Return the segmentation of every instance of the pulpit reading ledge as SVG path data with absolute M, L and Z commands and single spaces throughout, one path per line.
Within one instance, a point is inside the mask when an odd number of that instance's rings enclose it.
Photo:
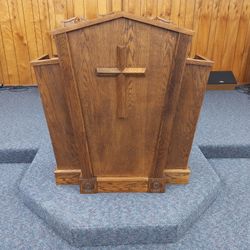
M 190 173 L 188 162 L 190 152 L 209 73 L 212 66 L 211 61 L 198 55 L 193 59 L 186 59 L 193 32 L 173 25 L 161 18 L 151 19 L 124 13 L 116 13 L 88 21 L 83 21 L 52 31 L 59 57 L 50 58 L 48 54 L 32 61 L 38 84 L 57 164 L 55 172 L 56 184 L 73 184 L 80 185 L 80 193 L 113 192 L 164 192 L 166 183 L 184 184 L 188 183 Z

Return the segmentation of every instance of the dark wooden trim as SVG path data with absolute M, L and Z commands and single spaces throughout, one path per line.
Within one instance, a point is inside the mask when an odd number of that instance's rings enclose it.
M 148 178 L 144 177 L 97 177 L 97 186 L 98 192 L 148 192 Z
M 52 31 L 51 32 L 52 35 L 56 35 L 76 30 L 98 24 L 110 21 L 121 18 L 125 18 L 139 22 L 150 25 L 165 29 L 192 36 L 194 33 L 194 31 L 188 29 L 182 28 L 179 27 L 170 23 L 163 22 L 160 20 L 154 19 L 150 19 L 145 17 L 135 16 L 135 15 L 123 12 L 119 12 L 114 14 L 108 15 L 91 20 L 86 21 L 73 24 L 71 26 L 58 28 Z
M 122 70 L 121 70 L 117 68 L 96 68 L 96 74 L 99 76 L 107 76 L 107 77 L 111 76 L 112 77 L 121 74 L 136 76 L 143 76 L 145 74 L 146 70 L 146 68 L 126 68 L 126 67 Z
M 58 55 L 60 59 L 59 61 L 64 77 L 65 87 L 64 85 L 66 99 L 68 106 L 71 120 L 75 138 L 76 142 L 79 161 L 81 164 L 82 178 L 88 179 L 93 177 L 93 173 L 92 169 L 90 156 L 88 147 L 86 131 L 85 130 L 84 120 L 81 105 L 77 83 L 76 82 L 72 65 L 70 47 L 69 48 L 68 38 L 66 33 L 56 36 L 55 40 L 58 50 Z
M 59 63 L 59 59 L 57 57 L 49 58 L 51 57 L 47 54 L 45 54 L 35 59 L 30 62 L 32 66 L 43 65 L 53 64 L 57 64 Z
M 56 169 L 54 173 L 55 175 L 56 184 L 59 185 L 79 185 L 79 180 L 81 172 L 81 170 L 79 169 L 64 170 Z
M 182 78 L 185 66 L 185 59 L 187 55 L 187 48 L 191 41 L 191 37 L 183 34 L 178 34 L 178 40 L 176 45 L 175 54 L 175 60 L 173 64 L 169 83 L 167 87 L 166 94 L 164 100 L 164 104 L 159 132 L 155 152 L 151 175 L 152 178 L 160 178 L 163 176 L 163 172 L 167 162 L 167 155 L 171 138 L 173 124 L 181 88 Z
M 201 107 L 204 97 L 204 95 L 208 78 L 212 65 L 208 64 L 208 65 L 201 64 L 197 62 L 193 64 L 188 64 L 186 61 L 186 64 L 182 80 L 182 84 L 176 112 L 174 120 L 174 131 L 171 136 L 170 143 L 167 154 L 167 163 L 165 166 L 165 170 L 172 169 L 181 170 L 187 168 L 189 157 L 191 150 L 195 131 L 200 112 Z M 176 175 L 174 173 L 173 177 Z M 169 170 L 172 174 L 171 170 Z
M 215 63 L 214 62 L 210 60 L 205 57 L 198 55 L 197 55 L 193 58 L 187 58 L 186 60 L 186 64 L 192 64 L 202 66 L 211 66 Z
M 110 192 L 123 190 L 125 192 L 130 192 L 133 188 L 134 193 L 136 189 L 138 192 L 148 192 L 148 177 L 97 177 L 98 192 Z M 190 175 L 191 172 L 189 168 L 184 169 L 165 169 L 163 177 L 165 184 L 188 184 Z M 79 185 L 79 181 L 81 170 L 76 169 L 68 170 L 61 170 L 57 169 L 55 172 L 55 179 L 57 185 Z M 139 182 L 138 185 L 135 183 Z M 153 180 L 151 177 L 151 182 Z
M 236 86 L 239 86 L 236 84 L 207 84 L 207 86 L 206 90 L 234 90 Z
M 186 169 L 165 169 L 164 172 L 164 177 L 166 184 L 188 184 L 189 182 L 190 172 L 191 172 L 189 168 L 184 168 Z

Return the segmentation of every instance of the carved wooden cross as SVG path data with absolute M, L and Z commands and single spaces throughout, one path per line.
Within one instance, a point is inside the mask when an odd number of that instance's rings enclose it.
M 117 64 L 118 64 L 117 68 L 97 68 L 96 71 L 98 76 L 117 76 L 117 114 L 118 118 L 127 118 L 127 85 L 126 76 L 134 75 L 135 76 L 144 76 L 145 74 L 146 68 L 130 68 L 126 67 L 127 61 L 127 47 L 125 46 L 117 46 Z

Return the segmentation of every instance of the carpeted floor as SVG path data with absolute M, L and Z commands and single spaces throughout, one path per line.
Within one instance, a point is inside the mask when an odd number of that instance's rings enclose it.
M 250 160 L 248 154 L 250 142 L 250 135 L 249 131 L 250 115 L 249 109 L 250 103 L 248 96 L 232 91 L 212 91 L 207 93 L 196 137 L 196 143 L 204 147 L 204 150 L 212 145 L 228 146 L 229 151 L 225 152 L 225 157 L 216 154 L 216 150 L 212 153 L 208 150 L 211 156 L 217 158 L 209 160 L 214 169 L 221 179 L 223 184 L 223 190 L 213 204 L 193 226 L 179 242 L 174 244 L 160 245 L 127 246 L 90 248 L 89 249 L 188 249 L 250 249 Z M 0 115 L 0 163 L 0 172 L 0 188 L 1 192 L 0 207 L 0 249 L 76 249 L 60 238 L 40 219 L 27 208 L 23 204 L 19 196 L 18 185 L 33 155 L 27 155 L 26 160 L 20 157 L 12 160 L 11 156 L 14 150 L 39 148 L 41 138 L 47 137 L 47 131 L 37 91 L 33 89 L 22 93 L 4 91 L 0 93 L 0 104 L 1 110 Z M 245 145 L 246 152 L 237 152 L 235 145 Z M 6 148 L 10 149 L 9 154 L 1 154 Z M 7 164 L 12 161 L 21 163 Z

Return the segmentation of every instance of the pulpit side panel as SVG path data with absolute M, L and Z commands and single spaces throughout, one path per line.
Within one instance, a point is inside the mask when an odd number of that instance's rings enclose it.
M 65 101 L 65 96 L 64 92 L 63 83 L 62 73 L 58 62 L 57 64 L 38 65 L 34 66 L 34 69 L 36 76 L 45 114 L 52 143 L 55 155 L 58 170 L 63 170 L 80 169 L 79 162 L 76 154 L 74 138 L 73 131 L 70 120 L 67 105 Z
M 89 152 L 86 132 L 84 120 L 81 105 L 79 93 L 77 84 L 75 80 L 75 76 L 72 64 L 72 57 L 68 39 L 67 33 L 63 33 L 55 36 L 55 41 L 57 49 L 61 71 L 64 79 L 65 99 L 69 113 L 69 115 L 71 122 L 74 136 L 75 140 L 75 150 L 77 154 L 79 161 L 81 172 L 81 177 L 83 180 L 91 180 L 92 182 L 93 174 L 92 167 Z M 73 175 L 75 176 L 75 172 Z
M 211 64 L 210 66 L 190 64 L 186 64 L 186 65 L 182 82 L 182 86 L 176 114 L 174 121 L 174 133 L 172 133 L 168 155 L 166 169 L 184 169 L 188 168 L 188 160 L 192 145 L 197 123 L 199 116 L 201 107 L 203 100 L 209 74 L 211 68 Z
M 178 37 L 178 33 L 166 30 L 123 18 L 67 33 L 72 57 L 72 64 L 78 88 L 87 133 L 87 137 L 94 176 L 122 176 L 149 176 L 152 167 L 164 101 L 165 94 L 175 57 L 175 51 Z M 117 68 L 117 46 L 125 46 L 127 50 L 126 67 L 137 68 L 146 68 L 145 76 L 126 76 L 128 115 L 124 120 L 117 117 L 117 80 L 117 76 L 107 76 L 101 77 L 96 75 L 96 68 Z

